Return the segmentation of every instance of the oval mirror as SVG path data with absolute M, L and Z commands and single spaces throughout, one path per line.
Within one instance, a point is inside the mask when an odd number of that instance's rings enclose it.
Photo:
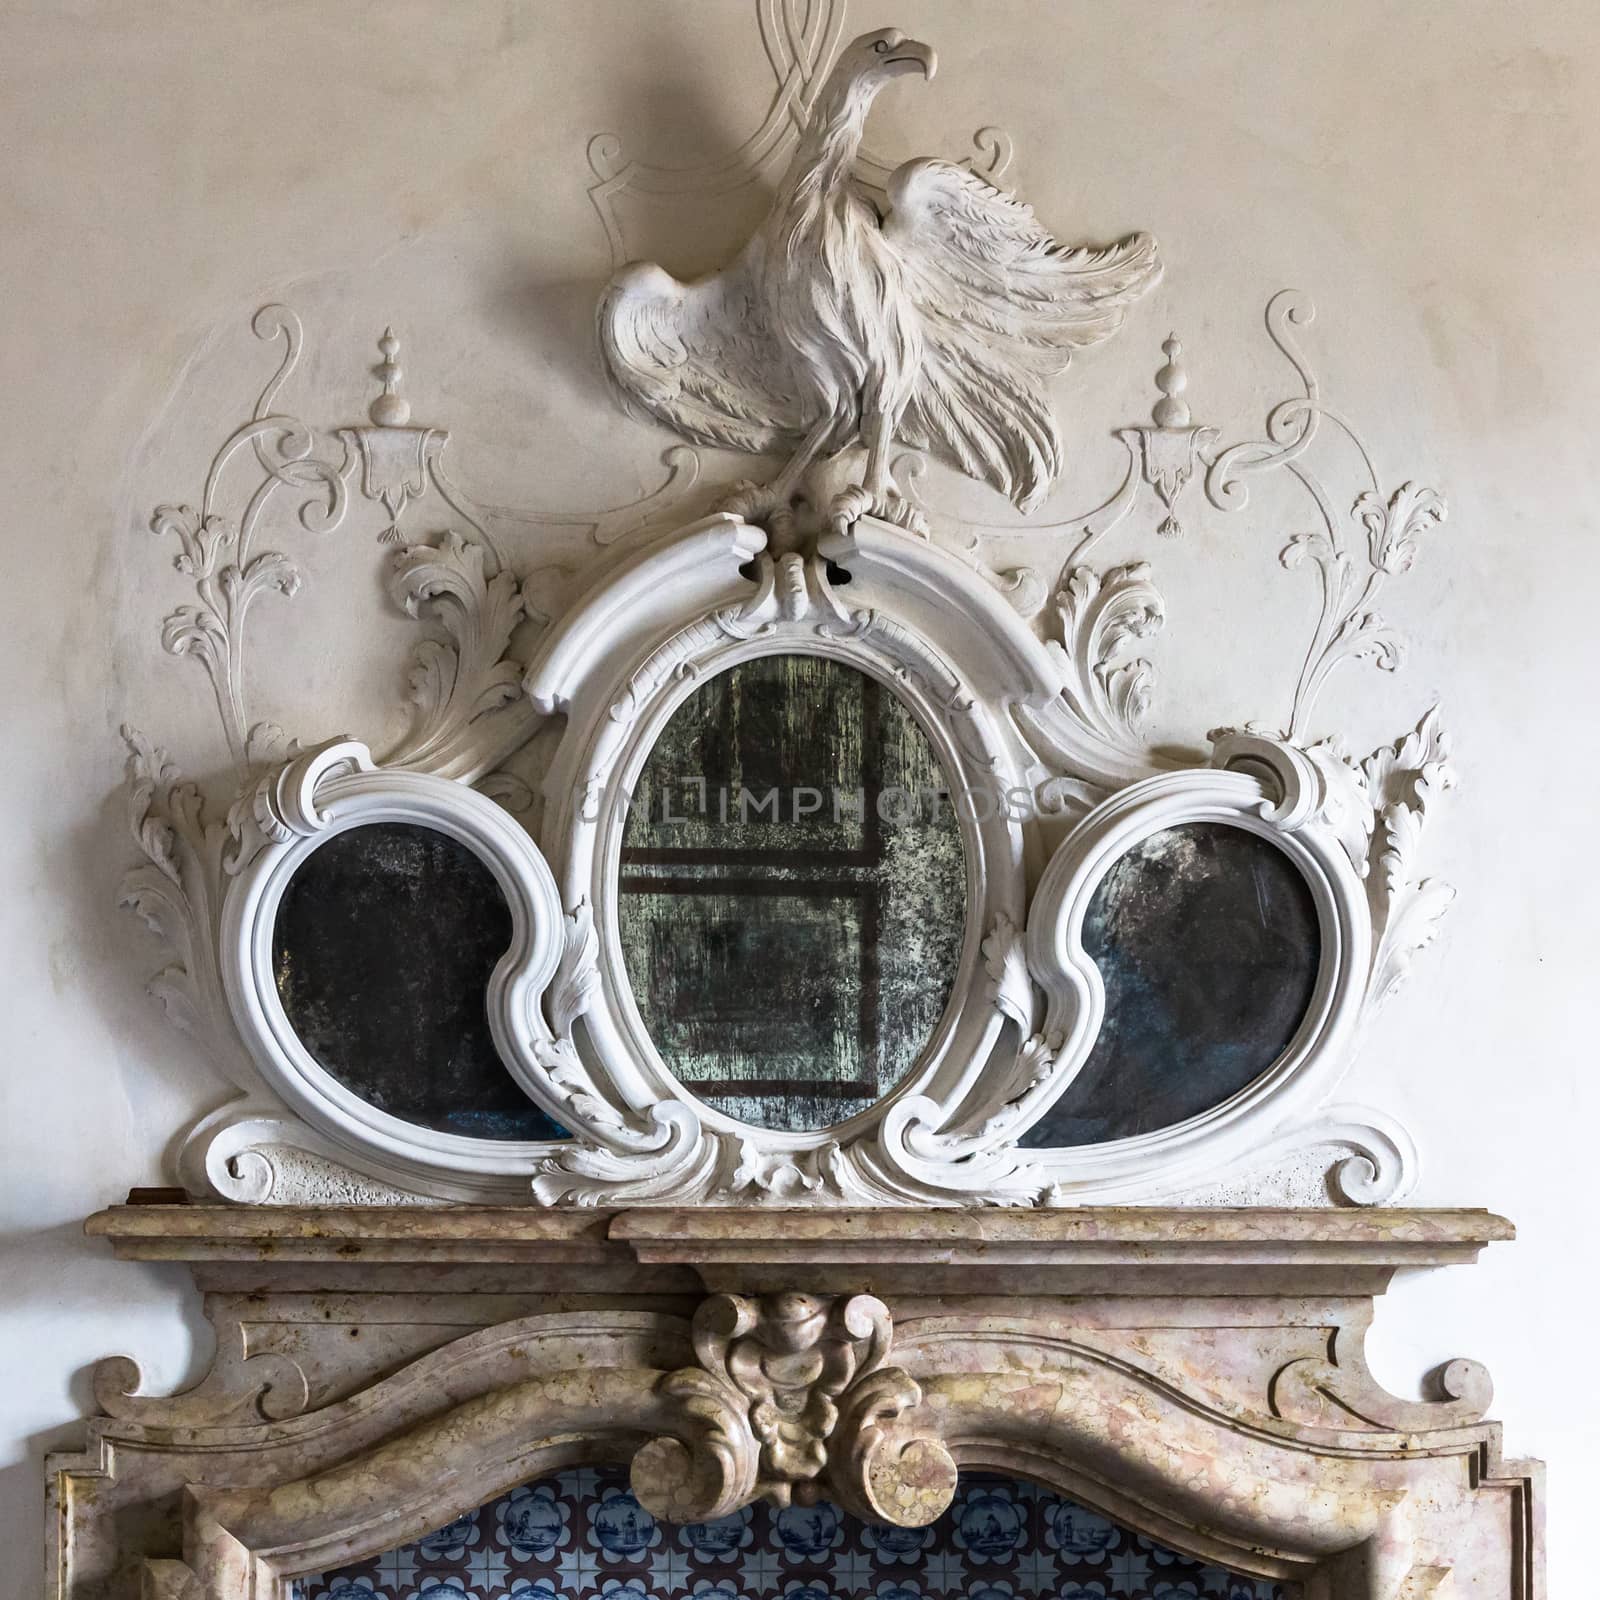
M 1231 1098 L 1268 1070 L 1294 1040 L 1314 996 L 1322 951 L 1316 906 L 1305 878 L 1284 852 L 1257 834 L 1227 824 L 1194 822 L 1154 833 L 1117 860 L 1097 886 L 1085 915 L 1081 942 L 1104 982 L 1106 1013 L 1087 1061 L 1054 1105 L 1021 1141 L 1031 1147 L 1086 1145 L 1153 1132 L 1187 1120 Z
M 386 821 L 354 827 L 327 838 L 297 867 L 278 904 L 273 937 L 274 982 L 286 1017 L 309 1054 L 332 1077 L 372 1106 L 411 1124 L 442 1132 L 502 1141 L 560 1138 L 566 1134 L 522 1093 L 498 1057 L 487 1019 L 487 982 L 512 939 L 511 911 L 490 870 L 471 850 L 440 830 Z
M 850 666 L 815 655 L 774 655 L 747 661 L 706 681 L 677 708 L 652 749 L 634 788 L 620 857 L 617 932 L 639 1013 L 667 1068 L 706 1103 L 739 1120 L 789 1132 L 827 1127 L 868 1108 L 913 1068 L 945 1011 L 961 954 L 967 898 L 964 846 L 947 779 L 932 745 L 908 707 L 885 685 Z

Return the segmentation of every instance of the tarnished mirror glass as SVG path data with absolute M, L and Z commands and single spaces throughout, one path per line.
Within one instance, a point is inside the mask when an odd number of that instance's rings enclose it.
M 526 1098 L 499 1059 L 488 1024 L 485 993 L 493 969 L 512 941 L 511 913 L 493 874 L 471 850 L 438 830 L 402 823 L 376 823 L 353 828 L 326 839 L 299 865 L 281 898 L 274 927 L 273 958 L 277 991 L 286 1016 L 309 1054 L 332 1076 L 374 1107 L 426 1129 L 496 1140 L 561 1138 L 564 1131 Z
M 1119 859 L 1097 887 L 1085 916 L 1081 941 L 1105 983 L 1105 1016 L 1091 1055 L 1058 1101 L 1022 1141 L 1032 1147 L 1082 1145 L 1132 1136 L 1172 1126 L 1222 1103 L 1264 1073 L 1287 1050 L 1311 1003 L 1322 953 L 1316 908 L 1306 880 L 1281 849 L 1256 834 L 1225 824 L 1186 824 L 1154 834 Z
M 709 1104 L 744 1121 L 788 1131 L 829 1126 L 872 1105 L 913 1067 L 945 1009 L 962 948 L 966 907 L 965 849 L 947 778 L 914 715 L 890 688 L 846 665 L 813 655 L 777 655 L 751 660 L 705 682 L 677 709 L 653 747 L 633 792 L 621 855 L 618 924 L 624 961 L 642 1019 L 669 1070 Z

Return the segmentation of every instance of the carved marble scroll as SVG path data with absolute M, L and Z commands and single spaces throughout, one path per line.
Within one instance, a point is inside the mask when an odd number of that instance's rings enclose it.
M 933 1521 L 950 1503 L 956 1482 L 956 1467 L 940 1440 L 905 1436 L 897 1425 L 922 1402 L 921 1388 L 903 1369 L 887 1365 L 893 1324 L 887 1305 L 871 1295 L 829 1298 L 790 1292 L 756 1299 L 720 1294 L 703 1303 L 694 1317 L 694 1340 L 701 1364 L 666 1375 L 659 1387 L 683 1415 L 677 1433 L 647 1443 L 634 1458 L 632 1477 L 640 1502 L 670 1521 L 711 1521 L 760 1496 L 780 1506 L 829 1496 L 867 1516 L 914 1527 Z

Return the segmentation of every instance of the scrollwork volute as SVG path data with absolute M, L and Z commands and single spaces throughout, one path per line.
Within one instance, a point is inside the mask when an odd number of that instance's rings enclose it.
M 956 1466 L 940 1439 L 916 1432 L 914 1414 L 922 1399 L 921 1388 L 905 1370 L 888 1364 L 893 1324 L 886 1304 L 870 1295 L 828 1297 L 789 1291 L 755 1298 L 720 1293 L 700 1304 L 692 1330 L 699 1364 L 664 1375 L 657 1387 L 680 1418 L 675 1432 L 648 1441 L 633 1457 L 632 1483 L 640 1503 L 655 1514 L 676 1522 L 713 1520 L 759 1497 L 781 1506 L 829 1497 L 862 1515 L 904 1526 L 922 1526 L 935 1520 L 953 1500 Z

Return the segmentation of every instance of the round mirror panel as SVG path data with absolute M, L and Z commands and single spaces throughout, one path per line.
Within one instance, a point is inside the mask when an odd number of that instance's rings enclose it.
M 911 712 L 889 688 L 851 667 L 817 656 L 775 655 L 748 661 L 705 682 L 675 711 L 649 755 L 633 792 L 620 860 L 618 925 L 623 959 L 643 1021 L 669 1070 L 709 1105 L 744 1122 L 790 1131 L 828 1127 L 872 1105 L 912 1069 L 944 1012 L 961 953 L 966 915 L 966 873 L 961 829 L 937 755 Z
M 1058 1101 L 1021 1141 L 1031 1147 L 1087 1145 L 1152 1132 L 1187 1120 L 1227 1100 L 1268 1070 L 1290 1045 L 1313 998 L 1321 953 L 1317 911 L 1308 884 L 1284 852 L 1260 836 L 1227 824 L 1196 823 L 1156 833 L 1117 860 L 1096 889 L 1085 916 L 1081 942 L 1105 982 L 1105 1016 L 1091 1055 Z
M 307 1051 L 338 1082 L 378 1109 L 420 1127 L 495 1141 L 565 1138 L 564 1131 L 525 1097 L 498 1057 L 485 1013 L 487 982 L 513 937 L 509 906 L 488 868 L 470 849 L 435 828 L 378 822 L 337 833 L 316 848 L 298 867 L 279 901 L 273 936 L 274 977 L 283 1011 Z

